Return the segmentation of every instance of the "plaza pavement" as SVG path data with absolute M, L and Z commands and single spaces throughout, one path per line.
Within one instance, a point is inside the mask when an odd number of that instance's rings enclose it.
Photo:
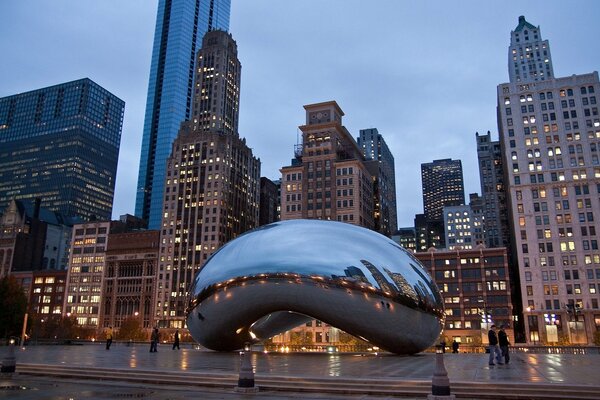
M 252 353 L 256 385 L 260 387 L 262 382 L 267 389 L 255 394 L 237 394 L 231 390 L 236 380 L 240 361 L 238 353 L 221 353 L 198 350 L 186 343 L 179 352 L 166 344 L 159 346 L 158 353 L 149 353 L 149 345 L 128 346 L 118 342 L 107 351 L 102 343 L 81 345 L 61 346 L 28 346 L 16 350 L 17 374 L 11 378 L 0 377 L 0 399 L 73 399 L 110 398 L 185 399 L 194 398 L 217 399 L 268 398 L 273 400 L 298 397 L 314 399 L 339 398 L 425 398 L 430 386 L 435 364 L 435 354 L 422 354 L 411 356 L 399 356 L 388 354 L 258 353 Z M 452 391 L 460 398 L 494 398 L 493 391 L 498 391 L 498 398 L 600 398 L 600 354 L 577 355 L 569 354 L 541 354 L 513 353 L 510 365 L 489 366 L 486 354 L 447 354 L 444 359 Z M 3 358 L 7 348 L 1 347 L 0 354 Z M 576 397 L 575 392 L 584 393 L 583 397 Z

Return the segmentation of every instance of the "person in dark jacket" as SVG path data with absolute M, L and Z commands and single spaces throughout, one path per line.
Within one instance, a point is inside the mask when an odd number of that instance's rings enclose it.
M 150 352 L 157 352 L 157 346 L 159 339 L 159 333 L 158 328 L 154 328 L 154 329 L 151 335 L 151 341 Z
M 452 353 L 459 353 L 459 347 L 460 343 L 455 340 L 453 340 L 452 345 Z
M 497 364 L 503 364 L 502 360 L 502 356 L 498 342 L 498 337 L 496 331 L 496 326 L 492 325 L 488 333 L 489 349 L 489 365 L 495 365 L 494 360 L 495 356 Z
M 502 325 L 501 328 L 498 333 L 498 340 L 500 349 L 505 363 L 508 364 L 510 360 L 509 349 L 509 345 L 510 345 L 507 334 L 506 335 L 505 329 L 506 325 Z
M 179 337 L 179 332 L 180 331 L 176 330 L 174 336 L 174 340 L 172 348 L 174 350 L 176 347 L 179 351 L 180 348 L 179 343 L 180 338 Z

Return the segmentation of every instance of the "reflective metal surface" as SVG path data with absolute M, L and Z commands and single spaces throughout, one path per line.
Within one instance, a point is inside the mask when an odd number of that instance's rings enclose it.
M 371 230 L 340 222 L 312 220 L 291 220 L 268 225 L 249 232 L 226 244 L 207 261 L 195 278 L 188 307 L 187 325 L 193 337 L 202 345 L 213 350 L 227 351 L 242 348 L 245 342 L 257 342 L 283 332 L 312 319 L 318 319 L 391 352 L 402 354 L 416 353 L 429 347 L 438 337 L 443 325 L 443 302 L 438 290 L 428 273 L 414 257 L 393 241 Z

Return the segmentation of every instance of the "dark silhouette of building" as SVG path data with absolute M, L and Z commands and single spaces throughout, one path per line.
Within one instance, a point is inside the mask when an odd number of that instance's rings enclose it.
M 487 134 L 480 134 L 476 132 L 477 149 L 483 207 L 485 242 L 487 247 L 509 247 L 509 234 L 508 216 L 504 178 L 504 173 L 500 142 L 491 140 L 491 135 L 488 130 Z
M 279 206 L 280 202 L 279 197 L 279 192 L 280 188 L 277 184 L 265 177 L 260 177 L 260 201 L 259 224 L 260 226 L 268 224 L 279 220 Z

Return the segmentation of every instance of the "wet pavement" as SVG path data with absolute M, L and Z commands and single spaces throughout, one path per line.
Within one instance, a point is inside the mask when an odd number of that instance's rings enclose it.
M 159 346 L 157 353 L 150 353 L 147 345 L 128 346 L 120 343 L 113 344 L 110 350 L 105 350 L 103 343 L 63 346 L 31 346 L 16 349 L 17 371 L 20 363 L 112 368 L 156 371 L 182 371 L 231 374 L 237 374 L 239 365 L 239 353 L 221 353 L 197 350 L 188 345 L 182 346 L 182 350 L 172 350 L 170 345 Z M 317 377 L 332 377 L 366 379 L 417 380 L 431 380 L 435 364 L 435 354 L 422 354 L 411 356 L 399 356 L 388 354 L 380 354 L 272 353 L 254 352 L 251 359 L 256 371 L 256 384 L 260 386 L 260 376 Z M 489 366 L 486 354 L 446 354 L 444 359 L 450 382 L 488 382 L 493 384 L 512 383 L 542 383 L 550 386 L 563 384 L 582 385 L 598 385 L 598 371 L 600 367 L 600 354 L 577 355 L 571 354 L 542 354 L 512 353 L 510 364 Z M 185 392 L 185 388 L 149 387 L 142 390 L 126 383 L 71 382 L 63 380 L 58 383 L 50 379 L 29 377 L 22 375 L 7 383 L 5 378 L 0 385 L 0 399 L 31 399 L 122 398 L 175 399 L 197 397 L 198 391 Z M 200 398 L 213 399 L 229 399 L 248 398 L 253 396 L 206 389 Z M 338 398 L 334 395 L 262 393 L 259 398 Z M 360 396 L 365 399 L 380 399 L 385 397 L 371 396 Z M 0 347 L 0 357 L 4 357 L 7 347 Z M 7 388 L 11 385 L 16 386 L 23 385 L 30 389 Z

